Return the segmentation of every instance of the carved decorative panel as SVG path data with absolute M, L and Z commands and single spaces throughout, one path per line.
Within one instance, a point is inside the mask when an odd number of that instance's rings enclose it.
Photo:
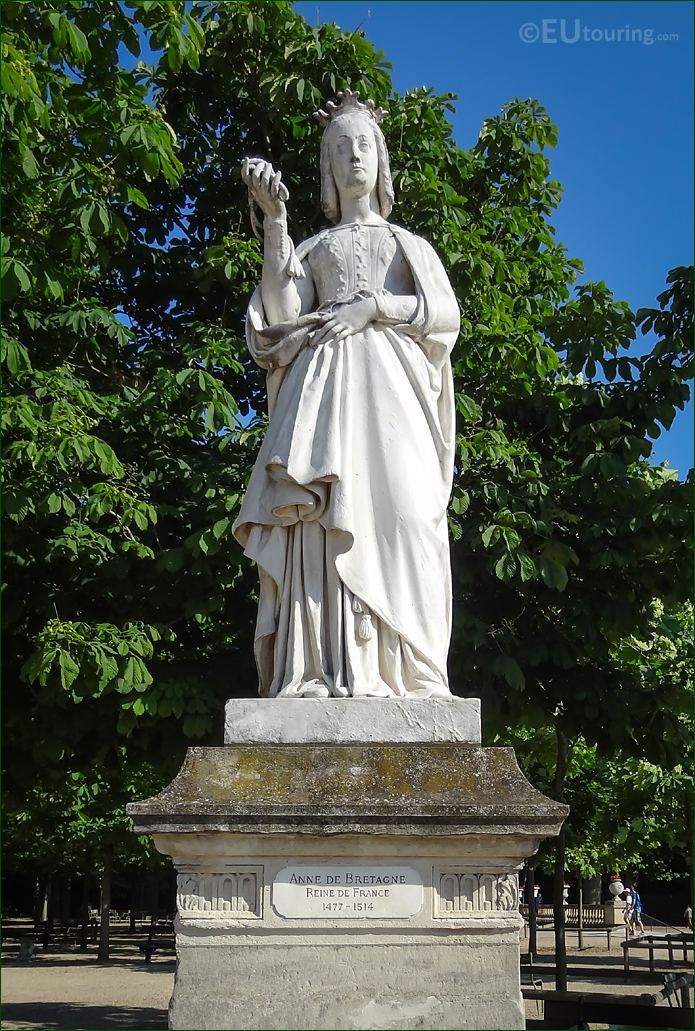
M 240 918 L 261 917 L 262 868 L 239 868 L 214 872 L 195 870 L 181 871 L 178 875 L 177 902 L 180 917 Z
M 468 913 L 473 914 L 504 911 L 509 912 L 518 910 L 519 906 L 518 880 L 515 874 L 473 873 L 452 868 L 435 869 L 433 882 L 435 895 L 434 916 L 439 917 L 457 917 Z

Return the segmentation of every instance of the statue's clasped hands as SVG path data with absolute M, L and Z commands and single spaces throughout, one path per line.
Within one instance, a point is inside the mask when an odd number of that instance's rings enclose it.
M 375 319 L 377 312 L 377 305 L 373 297 L 368 297 L 338 306 L 329 315 L 326 322 L 315 332 L 311 341 L 311 346 L 315 347 L 321 344 L 337 342 L 348 336 L 359 332 Z

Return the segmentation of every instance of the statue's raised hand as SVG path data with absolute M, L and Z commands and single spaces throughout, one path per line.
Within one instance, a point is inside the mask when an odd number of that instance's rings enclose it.
M 272 164 L 262 159 L 246 158 L 242 162 L 241 175 L 249 190 L 251 198 L 259 207 L 265 216 L 272 218 L 283 218 L 286 214 L 285 202 L 289 199 L 289 192 L 281 179 L 281 172 L 274 170 Z

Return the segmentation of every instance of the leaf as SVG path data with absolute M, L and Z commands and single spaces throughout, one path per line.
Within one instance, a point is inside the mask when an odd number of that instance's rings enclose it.
M 38 165 L 34 156 L 33 152 L 29 147 L 24 147 L 22 155 L 22 168 L 27 178 L 34 179 L 38 178 L 39 172 Z
M 505 526 L 501 528 L 501 536 L 504 541 L 505 545 L 509 551 L 515 550 L 522 541 L 518 532 L 510 527 Z
M 51 11 L 48 15 L 49 24 L 53 27 L 53 37 L 54 41 L 58 46 L 62 46 L 67 41 L 67 29 L 68 19 L 62 14 L 56 11 Z
M 60 511 L 61 507 L 61 499 L 59 495 L 52 493 L 47 497 L 46 502 L 47 508 L 50 513 L 54 514 Z
M 95 236 L 102 235 L 108 233 L 110 229 L 110 222 L 109 213 L 106 207 L 102 204 L 95 204 L 94 208 L 94 212 L 90 221 L 90 227 Z
M 202 29 L 195 19 L 190 14 L 186 13 L 185 16 L 185 23 L 188 29 L 190 37 L 197 50 L 202 52 L 204 49 L 206 40 L 204 31 Z
M 128 199 L 142 209 L 149 209 L 149 201 L 143 192 L 137 188 L 129 185 L 127 187 L 127 193 Z
M 501 527 L 497 525 L 491 525 L 484 530 L 481 535 L 482 542 L 485 547 L 489 548 L 499 539 L 501 532 Z
M 22 491 L 12 487 L 6 489 L 3 498 L 5 515 L 13 521 L 19 523 L 26 517 L 29 512 L 29 505 L 27 495 Z
M 507 683 L 516 691 L 522 691 L 525 686 L 525 677 L 521 668 L 516 660 L 512 657 L 508 655 L 497 656 L 493 663 L 493 668 L 495 672 L 502 675 Z
M 516 568 L 516 561 L 514 556 L 507 552 L 499 559 L 495 566 L 495 573 L 498 578 L 504 581 L 508 581 L 514 575 Z
M 462 536 L 462 531 L 460 523 L 448 516 L 448 527 L 452 537 L 454 541 L 460 540 Z
M 76 58 L 81 62 L 85 61 L 91 56 L 86 36 L 76 24 L 68 19 L 65 19 L 66 23 L 67 35 L 71 48 Z
M 14 375 L 21 371 L 25 371 L 31 370 L 31 366 L 26 348 L 18 342 L 5 334 L 2 337 L 2 342 L 3 359 L 7 366 L 9 372 Z
M 174 72 L 178 72 L 181 70 L 183 59 L 183 55 L 181 46 L 179 42 L 172 43 L 167 47 L 166 58 L 170 69 Z
M 91 220 L 94 214 L 94 210 L 95 206 L 93 202 L 84 206 L 81 211 L 79 217 L 80 224 L 85 235 L 90 235 L 90 226 Z
M 542 552 L 543 556 L 565 566 L 571 563 L 575 566 L 579 564 L 579 559 L 575 551 L 570 547 L 559 541 L 549 541 L 543 547 Z
M 59 654 L 59 663 L 61 683 L 64 690 L 68 690 L 75 681 L 79 674 L 80 670 L 78 665 L 67 651 L 61 650 Z
M 99 682 L 101 687 L 113 680 L 118 674 L 118 665 L 114 657 L 109 655 L 104 654 L 101 658 L 99 669 Z
M 204 423 L 207 429 L 212 433 L 216 432 L 215 409 L 214 404 L 209 404 L 204 411 Z
M 553 588 L 559 591 L 564 591 L 568 582 L 568 575 L 565 567 L 554 560 L 545 557 L 541 557 L 537 562 L 542 578 L 547 587 Z
M 123 27 L 123 33 L 122 40 L 131 55 L 137 59 L 140 55 L 140 45 L 137 33 L 133 28 L 131 24 L 125 24 Z
M 455 497 L 452 499 L 451 506 L 452 510 L 457 514 L 462 515 L 468 510 L 470 503 L 470 497 L 468 493 L 464 493 Z
M 46 283 L 46 292 L 48 296 L 56 300 L 62 300 L 64 296 L 62 284 L 57 280 L 51 278 L 46 271 L 44 272 Z
M 536 566 L 533 560 L 529 555 L 521 553 L 517 553 L 517 558 L 519 562 L 521 578 L 524 582 L 534 579 L 537 574 Z
M 37 649 L 28 658 L 21 668 L 20 675 L 21 679 L 29 683 L 34 683 L 38 678 L 44 667 L 44 654 L 42 649 Z
M 137 152 L 138 158 L 147 178 L 150 179 L 157 175 L 160 169 L 160 155 L 155 151 L 149 151 L 139 148 Z M 173 52 L 170 47 L 167 57 Z
M 464 417 L 466 421 L 476 421 L 480 420 L 482 413 L 480 405 L 467 395 L 462 393 L 456 393 L 456 405 L 457 409 Z
M 8 300 L 14 297 L 18 291 L 24 293 L 30 292 L 32 282 L 27 266 L 18 260 L 10 258 L 5 260 L 3 272 L 3 297 Z
M 218 540 L 223 537 L 230 525 L 230 519 L 226 518 L 223 518 L 214 523 L 212 529 L 213 536 Z

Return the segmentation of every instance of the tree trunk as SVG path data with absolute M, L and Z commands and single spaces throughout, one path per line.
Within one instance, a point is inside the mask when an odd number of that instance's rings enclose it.
M 537 949 L 537 918 L 534 887 L 535 883 L 535 866 L 530 859 L 527 862 L 525 892 L 528 909 L 529 931 L 529 946 L 528 951 L 531 958 L 535 960 L 538 958 Z
M 581 952 L 584 946 L 584 938 L 583 934 L 584 924 L 584 911 L 583 888 L 583 881 L 581 875 L 578 875 L 578 882 L 578 948 Z
M 602 901 L 602 877 L 600 875 L 583 879 L 583 900 L 585 905 L 600 905 Z
M 35 932 L 42 922 L 43 898 L 43 891 L 41 879 L 37 876 L 35 880 L 33 902 L 33 918 Z
M 156 926 L 159 916 L 160 873 L 157 869 L 151 873 L 151 924 Z
M 107 848 L 104 857 L 104 868 L 101 881 L 100 910 L 100 922 L 98 952 L 98 959 L 103 962 L 108 961 L 109 957 L 110 906 L 111 902 L 111 880 L 112 854 L 111 849 Z
M 695 904 L 695 882 L 693 858 L 693 800 L 689 792 L 687 792 L 685 803 L 685 820 L 687 848 L 686 853 L 686 860 L 689 876 L 689 904 L 692 908 Z M 680 920 L 684 919 L 681 915 Z
M 50 932 L 53 932 L 56 926 L 60 924 L 60 916 L 62 908 L 63 888 L 63 878 L 59 873 L 55 873 L 52 877 L 51 888 L 48 911 L 48 920 Z
M 52 873 L 45 882 L 41 917 L 43 930 L 42 947 L 48 949 L 53 919 L 53 902 L 55 891 L 54 876 Z
M 133 876 L 131 883 L 129 920 L 129 929 L 131 933 L 136 933 L 137 929 L 137 912 L 142 909 L 142 883 L 144 872 L 139 876 Z
M 565 929 L 564 885 L 565 877 L 566 823 L 563 824 L 556 842 L 555 852 L 553 911 L 554 913 L 556 991 L 567 991 L 567 963 Z M 556 800 L 562 802 L 564 798 L 564 790 L 569 758 L 569 741 L 557 722 L 556 724 L 557 754 L 553 793 Z
M 72 878 L 66 872 L 61 879 L 60 912 L 60 923 L 66 931 L 70 923 L 72 904 Z
M 48 921 L 51 886 L 51 876 L 46 876 L 42 886 L 42 890 L 40 908 L 40 922 L 42 925 L 46 925 Z
M 83 877 L 80 914 L 81 919 L 80 942 L 79 948 L 81 952 L 86 952 L 88 948 L 89 933 L 90 887 L 90 874 L 88 869 L 86 869 Z

